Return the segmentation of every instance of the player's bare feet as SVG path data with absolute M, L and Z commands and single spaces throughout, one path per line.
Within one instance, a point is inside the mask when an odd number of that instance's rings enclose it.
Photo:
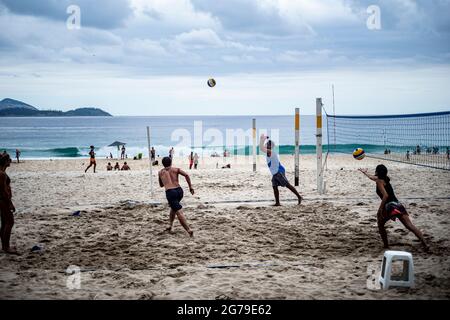
M 194 236 L 194 232 L 191 230 L 189 231 L 188 232 L 189 236 L 192 238 Z
M 280 207 L 282 205 L 280 203 L 276 203 L 271 206 L 277 207 Z
M 3 249 L 3 250 L 6 254 L 19 255 L 19 254 L 15 248 L 9 247 L 11 248 Z
M 423 250 L 427 253 L 431 253 L 431 249 L 430 248 L 427 244 L 423 242 L 422 244 Z
M 301 205 L 303 199 L 304 198 L 300 197 L 298 199 L 298 205 Z

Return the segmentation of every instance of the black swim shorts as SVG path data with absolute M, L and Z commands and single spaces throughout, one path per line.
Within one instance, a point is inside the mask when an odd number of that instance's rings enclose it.
M 282 187 L 286 187 L 289 183 L 284 173 L 279 172 L 274 175 L 273 174 L 272 181 L 272 186 L 275 187 L 281 186 Z
M 180 201 L 182 200 L 183 196 L 183 190 L 180 186 L 178 188 L 166 190 L 166 197 L 168 201 L 170 208 L 174 210 L 175 212 L 181 210 L 182 208 Z

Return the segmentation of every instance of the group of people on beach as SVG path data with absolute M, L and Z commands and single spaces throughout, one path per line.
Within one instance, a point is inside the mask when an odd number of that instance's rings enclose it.
M 198 154 L 193 152 L 191 152 L 189 156 L 189 169 L 192 169 L 193 165 L 195 170 L 196 169 L 198 168 L 199 158 Z
M 20 162 L 21 151 L 18 149 L 15 150 L 15 155 L 17 162 L 17 163 L 21 163 Z M 6 150 L 3 150 L 2 154 L 0 155 L 4 155 L 8 154 Z
M 395 194 L 389 178 L 387 174 L 389 170 L 383 165 L 377 165 L 374 175 L 369 174 L 366 169 L 359 169 L 363 174 L 376 183 L 376 194 L 380 197 L 381 201 L 377 214 L 377 222 L 379 231 L 385 248 L 389 247 L 385 225 L 388 221 L 397 219 L 420 240 L 425 249 L 428 250 L 428 246 L 421 232 L 412 222 L 404 205 L 400 203 Z M 160 186 L 165 188 L 166 197 L 170 207 L 169 220 L 169 228 L 166 230 L 171 232 L 175 216 L 177 216 L 181 224 L 192 238 L 193 232 L 189 226 L 184 215 L 180 202 L 183 197 L 183 190 L 180 186 L 178 176 L 182 175 L 187 181 L 191 194 L 195 193 L 189 175 L 179 168 L 172 166 L 172 157 L 166 157 L 162 160 L 164 168 L 158 173 Z M 299 206 L 302 202 L 302 197 L 295 188 L 289 182 L 285 174 L 285 169 L 281 163 L 278 154 L 275 150 L 275 143 L 266 136 L 261 134 L 259 146 L 261 151 L 266 154 L 266 161 L 269 169 L 272 175 L 272 184 L 275 200 L 274 206 L 280 206 L 279 191 L 279 187 L 286 187 L 297 197 Z
M 388 221 L 397 219 L 420 240 L 426 250 L 428 246 L 421 231 L 413 224 L 403 204 L 399 202 L 395 194 L 388 175 L 388 169 L 383 165 L 377 165 L 374 175 L 369 174 L 367 169 L 358 169 L 376 184 L 376 193 L 381 200 L 377 213 L 377 219 L 378 229 L 385 248 L 389 246 L 385 225 Z M 169 227 L 165 230 L 171 233 L 176 216 L 183 227 L 192 238 L 194 234 L 186 219 L 181 203 L 184 193 L 179 181 L 179 176 L 183 176 L 188 184 L 190 193 L 194 196 L 194 189 L 189 175 L 181 169 L 172 165 L 174 152 L 173 147 L 167 156 L 162 159 L 163 168 L 158 173 L 158 179 L 160 187 L 164 188 L 166 197 L 170 208 L 169 217 Z M 0 203 L 1 225 L 0 234 L 3 252 L 14 254 L 18 252 L 10 246 L 11 231 L 14 224 L 14 216 L 15 208 L 12 202 L 11 180 L 6 173 L 6 169 L 11 165 L 11 157 L 5 151 L 0 157 Z M 299 206 L 303 199 L 295 187 L 290 184 L 286 176 L 286 170 L 280 161 L 279 156 L 275 149 L 275 143 L 266 136 L 261 134 L 259 146 L 262 152 L 266 154 L 266 162 L 272 176 L 271 180 L 275 201 L 274 206 L 280 206 L 279 187 L 284 187 L 290 190 L 297 197 Z M 95 173 L 96 164 L 94 146 L 90 147 L 90 163 L 85 172 L 93 165 Z M 190 170 L 195 162 L 195 156 L 192 152 L 189 157 L 190 163 Z M 150 154 L 154 161 L 155 152 L 153 147 Z M 121 170 L 130 170 L 126 162 Z M 109 162 L 106 170 L 111 171 L 113 168 Z M 120 165 L 116 163 L 115 170 Z
M 128 162 L 124 162 L 123 166 L 121 168 L 118 162 L 117 161 L 114 167 L 113 167 L 109 161 L 106 167 L 106 170 L 109 171 L 127 171 L 131 170 L 131 169 L 127 163 Z
M 439 147 L 433 146 L 435 147 L 427 147 L 426 150 L 426 154 L 429 155 L 438 155 L 440 154 Z M 422 149 L 419 145 L 417 145 L 413 152 L 413 155 L 421 155 Z M 447 160 L 450 161 L 450 147 L 447 146 L 445 151 L 445 155 Z M 406 160 L 409 161 L 411 160 L 411 155 L 410 150 L 407 150 L 406 153 Z
M 90 146 L 89 157 L 89 164 L 85 170 L 85 174 L 92 167 L 93 167 L 93 171 L 95 174 L 97 165 L 96 160 L 95 148 L 94 146 Z M 118 161 L 115 165 L 114 168 L 109 161 L 105 169 L 108 171 L 115 171 L 117 170 L 122 171 L 126 171 L 131 170 L 131 169 L 127 163 L 128 162 L 124 162 L 123 166 L 121 168 Z

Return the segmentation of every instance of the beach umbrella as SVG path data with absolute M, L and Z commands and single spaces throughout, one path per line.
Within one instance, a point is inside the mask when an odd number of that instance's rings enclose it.
M 117 146 L 117 150 L 118 154 L 117 160 L 119 160 L 120 156 L 120 148 L 121 146 L 125 146 L 126 144 L 126 143 L 118 141 L 116 141 L 114 142 L 108 146 L 111 147 Z

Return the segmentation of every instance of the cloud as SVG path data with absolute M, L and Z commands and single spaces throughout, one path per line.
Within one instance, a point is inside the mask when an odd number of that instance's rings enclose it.
M 355 25 L 358 21 L 357 13 L 344 1 L 330 0 L 319 0 L 315 1 L 305 0 L 299 0 L 295 1 L 289 0 L 230 0 L 226 2 L 202 0 L 192 0 L 195 7 L 212 13 L 218 18 L 225 28 L 246 32 L 266 34 L 299 34 L 308 35 L 315 34 L 314 29 L 323 27 L 327 25 Z
M 116 0 L 112 1 L 106 0 L 77 0 L 75 3 L 71 0 L 41 0 L 37 1 L 33 0 L 0 0 L 0 4 L 6 7 L 12 13 L 37 17 L 42 17 L 58 21 L 66 21 L 69 16 L 66 11 L 69 6 L 75 4 L 79 6 L 81 11 L 81 22 L 82 26 L 94 27 L 104 29 L 110 29 L 119 27 L 123 25 L 125 21 L 132 13 L 128 0 Z
M 53 20 L 42 19 L 38 17 L 7 14 L 0 14 L 0 29 L 9 31 L 4 33 L 0 33 L 0 52 L 6 52 L 10 47 L 14 47 L 16 52 L 11 58 L 17 59 L 17 63 L 21 62 L 20 59 L 34 61 L 32 62 L 46 61 L 50 63 L 53 61 L 60 61 L 75 58 L 77 54 L 80 54 L 79 62 L 86 61 L 81 57 L 85 57 L 84 52 L 90 52 L 91 58 L 98 51 L 109 52 L 109 57 L 113 53 L 115 48 L 120 47 L 123 43 L 121 38 L 106 30 L 91 28 L 84 28 L 74 31 L 68 30 L 65 25 Z M 8 58 L 9 54 L 3 57 Z M 7 44 L 5 48 L 3 42 Z
M 196 29 L 189 32 L 183 33 L 175 37 L 176 42 L 182 45 L 187 45 L 197 47 L 197 48 L 210 47 L 216 48 L 217 47 L 223 47 L 224 45 L 223 41 L 219 37 L 213 30 L 209 29 Z
M 195 8 L 189 0 L 130 0 L 131 6 L 137 19 L 133 23 L 140 23 L 143 25 L 151 25 L 157 28 L 157 32 L 164 34 L 165 32 L 170 31 L 177 33 L 188 30 L 195 29 L 211 29 L 216 30 L 220 28 L 220 24 L 217 18 L 213 17 L 211 13 L 202 11 Z
M 139 39 L 135 38 L 127 42 L 125 46 L 126 50 L 131 53 L 135 53 L 140 55 L 151 56 L 159 56 L 159 57 L 168 55 L 166 50 L 158 41 L 154 41 L 147 39 Z
M 375 5 L 380 6 L 382 22 L 382 26 L 385 31 L 402 31 L 415 32 L 419 33 L 423 32 L 450 33 L 450 21 L 448 18 L 448 12 L 450 12 L 450 0 L 438 0 L 434 1 L 424 0 L 380 0 L 376 1 L 370 0 L 351 0 L 349 4 L 361 17 L 365 16 L 364 12 L 369 5 Z

